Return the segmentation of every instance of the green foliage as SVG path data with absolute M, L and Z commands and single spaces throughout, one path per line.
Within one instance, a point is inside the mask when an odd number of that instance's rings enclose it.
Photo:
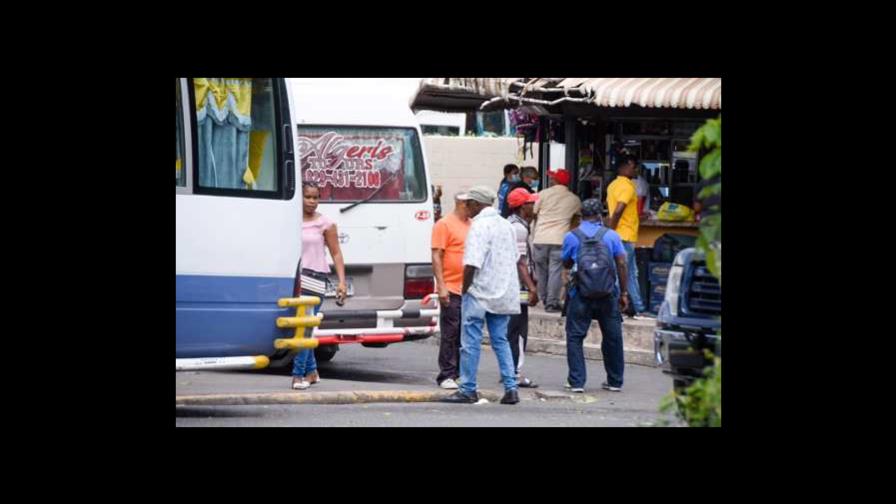
M 701 177 L 705 180 L 721 174 L 721 161 L 722 157 L 721 140 L 721 115 L 717 119 L 709 120 L 695 132 L 691 139 L 690 150 L 697 151 L 704 149 L 709 150 L 701 159 L 699 169 Z M 713 205 L 705 208 L 703 213 L 708 216 L 701 220 L 700 235 L 695 246 L 705 254 L 708 270 L 722 282 L 721 267 L 721 210 L 720 205 Z M 699 193 L 698 198 L 704 198 L 721 193 L 721 181 L 719 176 L 719 181 L 706 187 Z
M 690 426 L 709 427 L 721 427 L 721 357 L 715 357 L 707 350 L 707 357 L 713 360 L 713 365 L 706 368 L 704 377 L 697 380 L 681 392 L 673 392 L 663 398 L 660 405 L 660 411 L 665 413 L 674 410 L 677 416 Z M 697 196 L 701 199 L 721 193 L 721 115 L 717 119 L 708 120 L 692 137 L 689 150 L 696 151 L 708 149 L 702 158 L 699 167 L 700 175 L 705 180 L 719 175 L 719 181 L 704 188 Z M 701 219 L 700 234 L 696 243 L 696 248 L 705 254 L 707 266 L 711 273 L 722 282 L 721 267 L 721 210 L 720 205 L 705 206 L 703 211 L 705 216 Z
M 681 394 L 673 392 L 662 399 L 660 411 L 665 413 L 674 410 L 677 416 L 693 427 L 720 427 L 722 422 L 721 399 L 721 358 L 716 357 L 713 366 L 706 367 L 706 374 L 704 378 L 696 380 Z

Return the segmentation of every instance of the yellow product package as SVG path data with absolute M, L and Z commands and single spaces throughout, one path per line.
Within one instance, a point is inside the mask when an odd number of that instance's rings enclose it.
M 692 209 L 684 205 L 666 202 L 662 204 L 657 213 L 657 219 L 664 221 L 694 221 L 694 213 Z

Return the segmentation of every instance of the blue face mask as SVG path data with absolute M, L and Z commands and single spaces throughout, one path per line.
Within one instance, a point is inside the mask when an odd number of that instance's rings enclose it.
M 511 182 L 519 182 L 521 179 L 519 175 L 512 175 L 511 178 Z
M 537 191 L 539 186 L 539 181 L 533 181 L 530 185 L 530 186 L 533 190 Z

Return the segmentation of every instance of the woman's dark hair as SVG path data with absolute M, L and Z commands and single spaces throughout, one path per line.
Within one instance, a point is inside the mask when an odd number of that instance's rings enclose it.
M 519 167 L 517 165 L 513 164 L 508 164 L 504 166 L 504 174 L 505 176 L 515 171 L 519 171 Z

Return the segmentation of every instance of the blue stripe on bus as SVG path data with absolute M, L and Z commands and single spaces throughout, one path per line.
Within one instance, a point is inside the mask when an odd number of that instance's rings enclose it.
M 176 358 L 252 355 L 270 355 L 274 353 L 273 339 L 292 336 L 294 329 L 277 329 L 276 317 L 294 315 L 294 309 L 282 309 L 277 306 L 277 299 L 292 296 L 294 278 L 206 276 L 202 275 L 176 275 Z

